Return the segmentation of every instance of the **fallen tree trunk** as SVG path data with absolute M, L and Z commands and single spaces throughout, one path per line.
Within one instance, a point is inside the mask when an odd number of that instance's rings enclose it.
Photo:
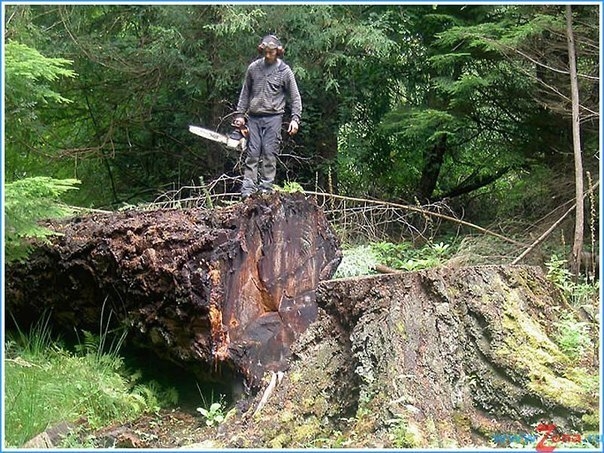
M 331 278 L 341 258 L 338 241 L 318 205 L 301 194 L 273 194 L 254 197 L 226 208 L 211 210 L 204 209 L 135 211 L 80 217 L 54 226 L 64 235 L 48 246 L 40 246 L 26 262 L 8 267 L 6 285 L 6 306 L 13 319 L 23 328 L 50 310 L 52 323 L 67 329 L 79 328 L 97 332 L 107 321 L 111 311 L 113 320 L 127 325 L 135 343 L 151 348 L 161 356 L 200 373 L 226 363 L 255 386 L 267 370 L 279 370 L 286 367 L 290 344 L 316 319 L 317 310 L 315 290 L 320 280 Z

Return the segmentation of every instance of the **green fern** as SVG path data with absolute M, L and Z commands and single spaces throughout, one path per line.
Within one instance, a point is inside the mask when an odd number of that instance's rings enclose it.
M 83 331 L 83 339 L 80 343 L 75 345 L 75 351 L 83 355 L 88 354 L 94 354 L 98 352 L 100 343 L 100 337 L 88 331 Z
M 55 236 L 61 234 L 47 227 L 40 225 L 39 221 L 43 219 L 52 219 L 61 218 L 73 214 L 73 209 L 60 201 L 60 196 L 67 191 L 76 189 L 75 185 L 80 182 L 75 179 L 65 179 L 61 180 L 48 177 L 31 177 L 5 184 L 5 253 L 7 261 L 24 260 L 31 251 L 31 240 L 37 239 L 48 244 L 50 236 Z

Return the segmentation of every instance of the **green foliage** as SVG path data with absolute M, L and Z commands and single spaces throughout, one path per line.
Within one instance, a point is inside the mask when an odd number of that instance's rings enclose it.
M 429 243 L 420 248 L 415 248 L 409 243 L 405 242 L 397 244 L 387 242 L 371 243 L 372 249 L 376 255 L 379 262 L 389 267 L 408 271 L 412 271 L 440 266 L 444 263 L 451 253 L 450 245 L 442 242 L 435 244 Z
M 8 181 L 34 175 L 39 171 L 44 171 L 49 159 L 43 159 L 43 153 L 52 152 L 48 141 L 52 134 L 49 123 L 44 119 L 43 110 L 59 106 L 66 108 L 72 101 L 59 93 L 54 86 L 61 80 L 75 77 L 76 73 L 70 67 L 72 61 L 62 58 L 54 58 L 43 56 L 38 50 L 10 39 L 5 46 L 5 83 L 6 87 L 5 108 L 6 129 L 5 134 L 5 149 L 6 177 Z
M 74 422 L 84 416 L 93 430 L 117 422 L 127 422 L 145 413 L 157 411 L 161 406 L 174 403 L 176 391 L 162 389 L 155 383 L 136 383 L 136 376 L 128 376 L 124 368 L 122 359 L 118 355 L 101 354 L 87 347 L 75 354 L 67 351 L 57 342 L 51 340 L 47 321 L 42 321 L 27 334 L 7 335 L 5 370 L 5 402 L 6 412 L 5 437 L 7 446 L 19 447 L 25 442 L 54 424 L 64 421 Z
M 19 344 L 23 354 L 30 356 L 38 356 L 43 354 L 53 344 L 49 322 L 51 317 L 46 314 L 33 324 L 28 332 L 23 332 L 21 329 L 17 328 L 15 338 L 9 342 L 9 345 L 14 345 Z
M 7 113 L 14 114 L 21 118 L 32 115 L 34 110 L 38 104 L 47 104 L 51 103 L 66 104 L 72 102 L 52 89 L 48 83 L 56 81 L 62 77 L 75 77 L 76 73 L 67 67 L 73 62 L 62 58 L 49 58 L 44 56 L 38 51 L 18 42 L 9 40 L 5 45 L 5 81 L 7 89 L 5 98 Z
M 362 245 L 360 246 L 345 248 L 343 251 L 343 258 L 335 273 L 333 278 L 344 278 L 371 274 L 374 273 L 375 266 L 378 264 L 378 260 L 370 245 Z
M 304 192 L 304 190 L 302 186 L 298 183 L 294 181 L 290 182 L 286 182 L 283 186 L 282 188 L 276 185 L 274 186 L 275 190 L 287 193 Z
M 342 260 L 333 278 L 342 278 L 374 274 L 376 266 L 380 264 L 396 269 L 407 271 L 414 271 L 443 265 L 452 252 L 450 245 L 442 242 L 436 244 L 430 243 L 420 248 L 415 248 L 409 243 L 405 242 L 397 244 L 386 242 L 379 242 L 363 245 L 344 247 Z
M 573 275 L 568 268 L 567 261 L 554 254 L 546 264 L 548 270 L 547 278 L 562 291 L 563 296 L 570 299 L 571 305 L 576 308 L 584 308 L 588 311 L 596 311 L 592 305 L 597 303 L 599 291 L 599 282 L 593 283 L 580 283 L 575 281 Z M 566 312 L 562 315 L 560 321 L 555 324 L 557 328 L 556 340 L 562 351 L 572 359 L 576 360 L 586 356 L 586 353 L 593 350 L 593 342 L 590 335 L 590 324 L 578 321 L 573 313 Z
M 220 20 L 214 23 L 208 24 L 203 27 L 206 29 L 215 32 L 217 36 L 228 38 L 238 34 L 254 34 L 255 30 L 258 25 L 258 22 L 265 18 L 267 14 L 266 10 L 258 8 L 249 9 L 236 6 L 225 6 L 220 12 Z
M 573 276 L 568 267 L 568 263 L 566 259 L 560 258 L 557 255 L 553 254 L 548 262 L 545 263 L 548 270 L 547 274 L 547 278 L 559 288 L 560 288 L 566 296 L 572 294 L 574 287 Z
M 574 360 L 580 359 L 593 349 L 593 344 L 589 334 L 589 324 L 584 322 L 578 322 L 572 314 L 566 313 L 561 317 L 561 321 L 556 323 L 557 331 L 556 342 L 564 353 Z
M 548 270 L 546 277 L 561 290 L 562 295 L 574 309 L 582 310 L 595 318 L 599 310 L 600 281 L 587 281 L 577 281 L 569 269 L 567 260 L 559 258 L 556 254 L 552 254 L 550 260 L 545 263 Z M 591 341 L 588 334 L 590 326 L 586 323 L 577 321 L 572 315 L 566 314 L 558 324 L 558 339 L 562 349 L 569 355 L 573 357 L 579 357 L 587 349 L 591 347 Z
M 121 335 L 117 336 L 112 335 L 111 345 L 106 344 L 111 333 L 106 331 L 101 335 L 97 335 L 87 331 L 83 331 L 83 338 L 75 347 L 76 352 L 82 355 L 96 356 L 100 361 L 107 357 L 112 357 L 117 356 L 120 349 L 126 337 L 127 333 L 127 329 L 122 329 Z
M 96 436 L 92 434 L 87 434 L 83 426 L 79 426 L 74 429 L 70 430 L 60 441 L 60 448 L 71 449 L 91 449 L 98 448 Z
M 416 435 L 410 428 L 407 420 L 402 416 L 398 416 L 392 420 L 391 426 L 389 430 L 391 440 L 395 448 L 412 448 L 417 447 Z
M 286 143 L 295 159 L 283 159 L 286 180 L 293 174 L 303 187 L 332 187 L 338 193 L 400 200 L 458 198 L 469 193 L 476 208 L 465 214 L 496 212 L 498 204 L 524 203 L 522 185 L 536 187 L 529 176 L 544 168 L 572 162 L 566 153 L 571 145 L 567 106 L 559 95 L 567 95 L 568 81 L 559 63 L 565 59 L 563 7 L 555 5 L 371 5 L 154 5 L 7 5 L 6 176 L 8 181 L 28 176 L 75 177 L 82 181 L 82 190 L 67 195 L 72 204 L 101 207 L 152 201 L 168 187 L 182 187 L 202 176 L 207 182 L 238 171 L 238 157 L 189 134 L 185 125 L 195 123 L 217 128 L 229 122 L 247 64 L 258 56 L 255 49 L 261 35 L 270 31 L 281 37 L 287 49 L 285 59 L 297 75 L 304 103 L 301 133 Z M 593 5 L 575 6 L 581 98 L 586 111 L 597 112 L 599 56 L 591 42 L 598 42 L 599 10 Z M 582 119 L 586 154 L 598 155 L 597 115 Z
M 74 213 L 72 208 L 60 202 L 59 197 L 67 191 L 75 189 L 79 181 L 73 179 L 59 180 L 47 177 L 32 177 L 5 184 L 5 254 L 7 261 L 20 260 L 26 258 L 31 249 L 30 240 L 35 239 L 49 242 L 48 237 L 59 234 L 47 227 L 40 225 L 39 221 L 43 219 L 54 219 L 64 217 Z
M 513 182 L 522 181 L 526 167 L 537 170 L 551 159 L 549 153 L 560 141 L 559 130 L 568 126 L 562 118 L 540 106 L 545 103 L 556 104 L 555 95 L 537 96 L 544 88 L 526 67 L 530 58 L 540 60 L 539 49 L 548 47 L 548 37 L 565 35 L 558 25 L 564 21 L 560 8 L 537 9 L 532 8 L 439 5 L 431 11 L 427 7 L 409 8 L 408 26 L 422 36 L 421 42 L 411 42 L 407 51 L 415 55 L 405 67 L 408 78 L 400 81 L 404 95 L 399 99 L 392 98 L 392 108 L 382 116 L 375 133 L 355 132 L 345 134 L 340 150 L 342 176 L 354 178 L 359 173 L 349 172 L 351 159 L 361 176 L 345 186 L 347 190 L 372 190 L 377 196 L 411 197 L 416 189 L 425 198 L 436 199 L 474 193 L 509 176 Z M 559 48 L 550 48 L 553 67 L 565 52 Z M 432 149 L 439 140 L 443 140 L 439 155 Z M 582 94 L 592 101 L 587 86 Z M 506 202 L 502 191 L 496 202 Z M 568 90 L 562 83 L 558 90 Z M 481 196 L 491 195 L 483 190 Z
M 213 391 L 209 402 L 208 403 L 202 393 L 202 400 L 205 407 L 199 407 L 196 409 L 205 419 L 206 426 L 214 427 L 218 426 L 234 413 L 235 409 L 234 408 L 229 411 L 226 411 L 226 404 L 224 400 L 224 395 L 220 395 L 219 400 L 215 402 Z
M 599 281 L 592 282 L 584 281 L 576 281 L 569 268 L 567 260 L 559 257 L 553 253 L 550 258 L 545 264 L 548 271 L 547 278 L 559 288 L 562 290 L 564 296 L 570 300 L 573 306 L 578 307 L 590 303 L 599 293 Z
M 210 405 L 208 409 L 200 407 L 197 408 L 197 410 L 206 420 L 206 425 L 211 426 L 216 426 L 222 423 L 225 419 L 222 403 L 216 402 Z
M 599 308 L 598 305 L 600 293 L 600 280 L 592 281 L 587 279 L 584 281 L 575 282 L 571 296 L 571 302 L 574 307 L 584 307 L 591 306 L 593 313 L 597 313 Z
M 481 207 L 485 215 L 485 219 L 494 217 L 499 218 L 510 218 L 535 216 L 539 217 L 548 213 L 557 208 L 557 200 L 566 198 L 566 194 L 562 192 L 565 186 L 563 178 L 550 168 L 537 167 L 529 171 L 521 171 L 510 174 L 491 185 L 488 191 L 484 191 L 483 199 L 485 208 Z

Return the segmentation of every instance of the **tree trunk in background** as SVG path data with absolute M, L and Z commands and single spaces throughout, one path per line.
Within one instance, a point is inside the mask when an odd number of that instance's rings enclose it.
M 424 152 L 424 159 L 421 178 L 418 184 L 418 188 L 416 192 L 417 199 L 422 204 L 432 200 L 433 194 L 437 184 L 441 169 L 447 149 L 447 136 L 443 133 L 439 138 L 436 144 L 435 144 Z
M 111 311 L 113 320 L 129 326 L 129 334 L 138 345 L 151 349 L 159 355 L 207 377 L 221 362 L 257 386 L 266 370 L 276 371 L 286 369 L 290 345 L 316 318 L 317 310 L 315 290 L 320 280 L 331 278 L 341 258 L 338 241 L 318 206 L 301 194 L 281 195 L 276 193 L 269 196 L 254 196 L 245 201 L 222 209 L 135 211 L 80 217 L 58 226 L 63 235 L 53 245 L 40 247 L 25 264 L 14 264 L 7 269 L 6 308 L 23 329 L 49 310 L 52 324 L 68 332 L 76 328 L 97 332 Z
M 572 9 L 571 5 L 566 5 L 567 36 L 571 90 L 573 147 L 575 167 L 575 182 L 576 214 L 575 229 L 573 245 L 571 257 L 571 270 L 577 280 L 579 275 L 581 262 L 581 254 L 583 250 L 584 220 L 584 209 L 583 194 L 584 190 L 583 179 L 583 170 L 580 128 L 579 96 L 576 61 L 575 47 L 572 20 Z

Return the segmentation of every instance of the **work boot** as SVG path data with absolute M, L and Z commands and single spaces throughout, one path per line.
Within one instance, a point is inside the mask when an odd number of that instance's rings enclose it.
M 244 176 L 243 182 L 241 188 L 241 198 L 244 199 L 248 198 L 251 194 L 255 193 L 258 190 L 256 185 L 252 179 L 246 178 Z
M 262 194 L 270 194 L 274 192 L 273 184 L 271 183 L 261 182 L 260 185 L 259 192 Z

